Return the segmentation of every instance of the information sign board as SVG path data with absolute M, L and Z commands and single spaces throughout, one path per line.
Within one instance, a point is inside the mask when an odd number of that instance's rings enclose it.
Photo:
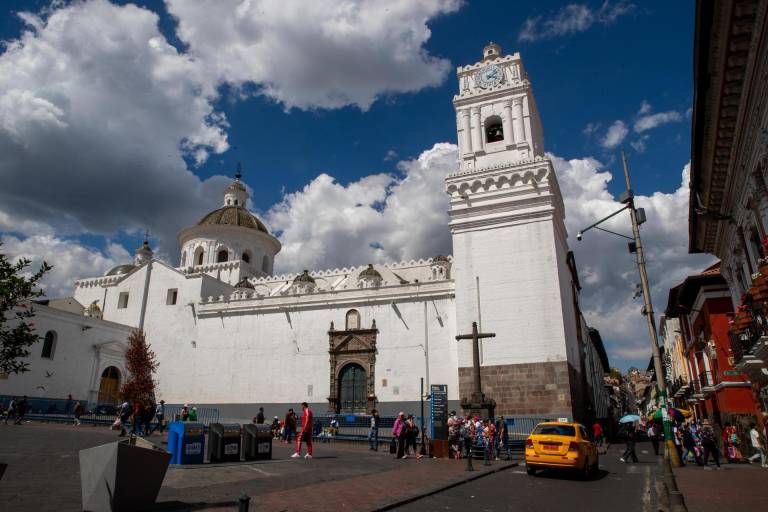
M 431 405 L 431 411 L 432 439 L 441 440 L 448 440 L 448 402 L 447 385 L 435 384 L 430 385 Z

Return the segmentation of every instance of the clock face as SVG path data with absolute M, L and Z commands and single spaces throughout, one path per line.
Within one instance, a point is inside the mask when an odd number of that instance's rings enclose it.
M 490 88 L 495 86 L 502 82 L 503 78 L 503 70 L 496 65 L 490 64 L 478 70 L 475 76 L 476 83 L 482 88 Z

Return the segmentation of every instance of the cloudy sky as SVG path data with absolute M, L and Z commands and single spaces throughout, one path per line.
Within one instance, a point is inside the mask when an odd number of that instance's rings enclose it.
M 478 61 L 483 45 L 492 40 L 524 59 L 543 119 L 546 149 L 552 156 L 565 199 L 568 230 L 583 284 L 582 305 L 589 322 L 602 331 L 613 365 L 645 365 L 650 352 L 639 300 L 631 298 L 638 274 L 623 240 L 595 230 L 577 243 L 575 232 L 621 206 L 615 201 L 624 186 L 617 152 L 623 146 L 628 152 L 639 205 L 645 207 L 649 221 L 643 226 L 656 311 L 663 311 L 669 287 L 710 263 L 709 257 L 687 255 L 687 168 L 690 157 L 693 2 L 590 1 L 583 3 L 434 0 L 213 0 L 119 1 L 3 1 L 0 30 L 0 238 L 8 256 L 48 260 L 56 266 L 45 285 L 50 296 L 71 294 L 72 278 L 97 274 L 128 260 L 148 228 L 159 256 L 178 264 L 177 232 L 220 204 L 222 190 L 241 161 L 255 211 L 284 243 L 275 270 L 285 272 L 423 257 L 451 252 L 442 179 L 455 168 L 455 116 L 450 102 L 457 89 L 454 67 Z M 628 219 L 622 214 L 606 227 L 628 234 Z

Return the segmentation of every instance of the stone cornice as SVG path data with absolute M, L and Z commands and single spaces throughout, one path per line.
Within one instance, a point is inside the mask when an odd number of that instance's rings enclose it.
M 32 304 L 36 317 L 49 319 L 72 325 L 77 325 L 84 331 L 93 328 L 97 328 L 125 336 L 132 331 L 134 327 L 106 320 L 86 316 L 53 308 L 40 304 Z
M 225 315 L 247 313 L 266 313 L 312 309 L 326 309 L 330 307 L 340 307 L 364 304 L 382 304 L 451 298 L 454 294 L 454 280 L 443 280 L 420 283 L 410 283 L 406 285 L 385 286 L 378 288 L 364 288 L 344 289 L 336 291 L 319 291 L 314 293 L 301 295 L 283 295 L 263 296 L 256 292 L 244 294 L 233 293 L 228 297 L 221 296 L 207 299 L 200 302 L 197 308 L 197 316 L 202 317 L 214 315 Z
M 548 180 L 549 175 L 554 172 L 551 161 L 546 157 L 537 157 L 532 160 L 513 162 L 506 162 L 489 167 L 454 173 L 447 176 L 446 181 L 446 192 L 452 196 L 459 196 L 469 192 L 488 191 L 515 187 L 520 184 L 536 187 Z

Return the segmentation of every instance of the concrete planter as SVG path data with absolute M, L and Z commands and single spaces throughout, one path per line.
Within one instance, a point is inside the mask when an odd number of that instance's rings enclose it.
M 91 512 L 105 512 L 138 511 L 148 509 L 154 505 L 171 457 L 167 452 L 146 446 L 132 445 L 126 440 L 103 445 L 80 451 L 79 455 L 83 510 Z

